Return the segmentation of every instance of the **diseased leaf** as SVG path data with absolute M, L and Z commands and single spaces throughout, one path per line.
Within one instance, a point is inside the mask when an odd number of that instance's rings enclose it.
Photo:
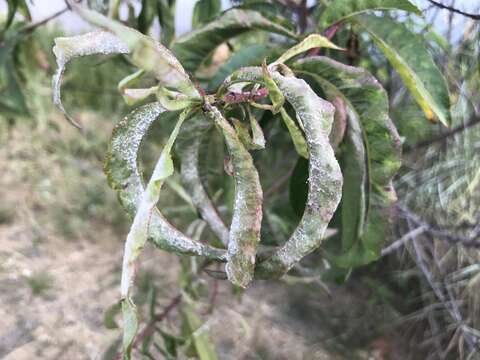
M 231 158 L 234 171 L 235 186 L 235 195 L 233 216 L 229 236 L 226 270 L 228 278 L 233 284 L 245 288 L 252 281 L 253 277 L 257 247 L 260 241 L 260 230 L 262 218 L 262 202 L 263 194 L 258 175 L 251 156 L 239 139 L 234 129 L 223 116 L 217 108 L 208 104 L 206 115 L 213 120 L 223 134 Z
M 317 34 L 311 34 L 299 43 L 288 50 L 281 55 L 274 63 L 284 63 L 290 59 L 313 48 L 329 48 L 333 49 L 340 50 L 341 48 L 332 43 L 329 39 L 321 35 Z
M 96 31 L 82 35 L 70 37 L 61 37 L 55 39 L 55 46 L 52 48 L 56 58 L 57 66 L 57 70 L 53 78 L 53 102 L 64 114 L 69 121 L 75 126 L 80 128 L 80 126 L 65 110 L 61 101 L 61 88 L 62 76 L 66 66 L 69 61 L 77 57 L 99 54 L 105 55 L 114 54 L 125 54 L 129 52 L 127 45 L 121 40 L 111 33 L 103 31 Z
M 181 176 L 182 182 L 191 197 L 193 203 L 200 215 L 207 223 L 211 229 L 224 245 L 228 246 L 229 230 L 224 223 L 201 181 L 199 170 L 199 152 L 202 139 L 211 127 L 211 123 L 203 115 L 198 115 L 185 125 L 185 131 L 180 134 L 177 144 L 177 153 L 179 154 L 181 162 Z
M 263 131 L 260 125 L 252 112 L 251 113 L 250 107 L 247 107 L 247 113 L 252 133 L 252 149 L 264 149 L 265 147 L 265 139 Z
M 401 147 L 398 134 L 389 116 L 387 94 L 376 79 L 365 70 L 345 65 L 325 57 L 310 57 L 291 64 L 294 70 L 311 81 L 320 85 L 329 98 L 341 97 L 347 109 L 348 125 L 343 158 L 344 184 L 342 199 L 342 223 L 341 233 L 343 249 L 347 254 L 340 258 L 334 258 L 336 263 L 345 267 L 357 266 L 375 260 L 379 255 L 389 227 L 389 210 L 395 197 L 391 182 L 401 165 Z
M 447 86 L 444 78 L 434 62 L 431 55 L 427 50 L 426 44 L 420 36 L 413 33 L 404 25 L 386 17 L 379 17 L 371 15 L 361 15 L 354 18 L 354 22 L 366 30 L 400 76 L 424 112 L 427 119 L 434 121 L 438 120 L 446 126 L 450 126 L 451 120 L 449 95 Z
M 319 20 L 319 29 L 325 29 L 329 26 L 353 16 L 369 11 L 382 10 L 401 10 L 413 13 L 421 16 L 422 12 L 415 4 L 408 0 L 336 0 L 331 2 L 321 14 Z
M 160 116 L 175 116 L 177 113 L 167 113 L 157 102 L 140 107 L 135 110 L 117 125 L 114 129 L 108 150 L 105 165 L 105 171 L 110 186 L 118 192 L 120 202 L 130 216 L 134 217 L 137 211 L 141 196 L 144 190 L 140 171 L 137 163 L 138 151 L 142 140 L 145 136 L 151 124 Z M 157 209 L 153 209 L 148 230 L 148 238 L 155 245 L 161 249 L 172 252 L 187 254 L 193 254 L 223 261 L 226 257 L 225 251 L 210 246 L 193 240 L 185 235 L 170 224 Z
M 297 116 L 304 125 L 309 157 L 308 199 L 304 213 L 297 227 L 286 243 L 274 251 L 272 256 L 256 265 L 255 275 L 261 278 L 281 277 L 305 256 L 319 247 L 323 239 L 328 225 L 340 201 L 343 181 L 341 171 L 328 138 L 332 126 L 334 110 L 332 105 L 318 97 L 304 80 L 289 76 L 284 76 L 274 70 L 271 75 L 280 90 L 296 112 Z M 225 87 L 232 81 L 260 82 L 263 78 L 263 72 L 261 68 L 242 68 L 225 81 Z
M 305 140 L 304 136 L 301 131 L 297 126 L 294 121 L 289 115 L 285 109 L 281 107 L 280 112 L 281 116 L 289 132 L 296 150 L 299 155 L 308 160 L 308 153 L 307 144 Z
M 132 62 L 138 67 L 148 72 L 152 72 L 160 83 L 160 86 L 165 86 L 179 91 L 192 98 L 199 98 L 200 96 L 197 90 L 189 78 L 182 66 L 169 50 L 153 39 L 133 29 L 93 11 L 87 9 L 69 1 L 70 6 L 85 20 L 92 24 L 106 29 L 114 34 L 128 47 Z
M 195 29 L 207 23 L 214 18 L 220 13 L 221 9 L 221 0 L 198 0 L 195 4 L 193 12 L 192 21 L 192 27 Z
M 207 57 L 222 43 L 232 38 L 248 31 L 257 30 L 263 30 L 294 38 L 297 36 L 290 31 L 264 17 L 260 13 L 250 10 L 245 10 L 233 9 L 224 13 L 216 19 L 203 27 L 189 33 L 174 41 L 172 45 L 172 51 L 188 72 L 195 72 Z

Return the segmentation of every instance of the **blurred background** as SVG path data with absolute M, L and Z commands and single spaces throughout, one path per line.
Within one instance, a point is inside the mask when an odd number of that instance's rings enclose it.
M 479 76 L 479 21 L 435 7 L 428 0 L 416 1 L 426 17 L 407 19 L 411 28 L 424 29 L 436 61 L 452 89 L 454 122 L 451 130 L 426 122 L 422 112 L 406 92 L 398 76 L 380 55 L 375 64 L 366 64 L 389 92 L 392 117 L 404 141 L 404 164 L 395 184 L 399 199 L 408 206 L 406 217 L 395 225 L 390 243 L 395 243 L 420 225 L 430 224 L 444 232 L 425 235 L 420 249 L 411 245 L 388 249 L 380 260 L 345 276 L 326 271 L 310 272 L 304 277 L 287 276 L 280 281 L 257 282 L 241 296 L 225 282 L 207 276 L 198 283 L 210 291 L 199 303 L 220 359 L 460 359 L 468 353 L 468 342 L 477 344 L 480 337 L 480 250 L 477 244 L 462 244 L 447 235 L 479 233 L 480 175 Z M 16 45 L 14 63 L 7 59 L 7 44 L 3 42 L 0 48 L 1 80 L 16 76 L 8 97 L 0 95 L 0 357 L 7 360 L 39 359 L 113 359 L 122 334 L 115 324 L 113 306 L 117 302 L 123 245 L 130 223 L 107 184 L 103 169 L 103 161 L 112 128 L 129 110 L 117 92 L 117 83 L 132 71 L 130 66 L 119 58 L 92 58 L 75 60 L 67 71 L 63 89 L 65 105 L 85 127 L 81 134 L 67 122 L 51 103 L 51 79 L 56 67 L 52 52 L 53 39 L 58 36 L 81 33 L 90 27 L 67 10 L 33 31 Z M 170 304 L 177 294 L 183 260 L 179 262 L 176 256 L 148 247 L 143 255 L 138 284 L 141 305 L 146 305 L 155 288 L 156 304 L 160 309 Z M 187 228 L 196 219 L 179 192 L 171 191 L 161 197 L 162 211 L 176 224 Z M 66 9 L 62 0 L 36 0 L 29 4 L 34 24 Z M 194 0 L 177 0 L 174 32 L 178 36 L 190 31 Z M 142 154 L 146 168 L 150 169 L 164 137 L 161 126 L 172 126 L 160 123 L 155 126 Z M 480 2 L 475 0 L 453 0 L 443 2 L 469 13 L 480 14 Z M 272 232 L 289 233 L 293 225 L 271 216 Z M 213 55 L 213 69 L 232 55 L 224 46 Z M 122 17 L 129 17 L 129 6 L 138 15 L 141 1 L 129 0 L 122 7 Z M 288 195 L 288 181 L 270 198 L 280 204 Z M 165 332 L 175 333 L 177 315 L 173 314 L 165 320 Z M 273 157 L 260 158 L 259 162 L 280 162 L 290 154 L 274 153 Z M 273 133 L 271 143 L 284 141 L 285 133 Z M 6 2 L 0 0 L 0 19 L 6 16 Z M 223 170 L 223 159 L 210 176 Z M 152 35 L 158 37 L 158 27 L 153 26 Z M 25 26 L 19 14 L 15 22 Z M 274 184 L 274 179 L 266 179 L 268 187 Z M 223 1 L 224 10 L 233 5 Z M 480 353 L 474 352 L 472 359 L 479 359 Z

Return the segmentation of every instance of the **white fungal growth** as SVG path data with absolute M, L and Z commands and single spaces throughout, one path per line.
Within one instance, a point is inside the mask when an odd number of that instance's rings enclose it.
M 55 38 L 55 45 L 53 51 L 56 57 L 57 66 L 57 70 L 53 78 L 53 102 L 75 126 L 80 127 L 66 112 L 61 101 L 61 88 L 62 76 L 65 70 L 65 67 L 69 61 L 77 57 L 87 56 L 97 54 L 107 55 L 112 54 L 128 54 L 129 50 L 126 44 L 110 32 L 100 31 L 95 31 L 83 35 L 68 37 Z

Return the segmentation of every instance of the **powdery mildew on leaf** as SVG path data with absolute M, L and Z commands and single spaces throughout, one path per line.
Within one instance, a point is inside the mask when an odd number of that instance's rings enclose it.
M 116 36 L 111 33 L 103 31 L 95 31 L 83 35 L 68 37 L 55 38 L 55 46 L 52 48 L 56 58 L 57 66 L 57 70 L 53 78 L 53 102 L 75 126 L 80 127 L 66 112 L 61 101 L 61 88 L 62 76 L 65 70 L 65 67 L 69 61 L 77 57 L 99 54 L 105 55 L 114 54 L 125 54 L 129 52 L 128 46 Z
M 258 175 L 251 156 L 238 137 L 234 129 L 223 116 L 217 108 L 207 104 L 207 110 L 206 115 L 211 118 L 223 133 L 232 162 L 235 182 L 235 195 L 233 215 L 229 235 L 226 270 L 228 278 L 234 284 L 245 288 L 253 280 L 257 247 L 260 241 L 260 231 L 262 216 L 262 202 L 263 194 Z
M 219 215 L 217 210 L 210 198 L 203 185 L 200 177 L 198 165 L 200 147 L 204 134 L 213 126 L 202 115 L 194 118 L 185 125 L 185 129 L 179 137 L 177 143 L 177 153 L 179 154 L 181 162 L 181 178 L 182 182 L 190 196 L 201 217 L 205 220 L 213 232 L 221 241 L 225 246 L 228 244 L 229 234 L 229 230 Z
M 122 120 L 114 129 L 106 158 L 105 169 L 110 186 L 117 191 L 121 203 L 132 218 L 137 211 L 139 202 L 144 189 L 137 161 L 139 147 L 151 124 L 160 116 L 168 114 L 158 103 L 153 103 L 138 108 Z M 204 256 L 216 260 L 224 261 L 226 257 L 225 251 L 193 240 L 171 225 L 156 208 L 152 211 L 148 234 L 148 239 L 161 249 L 172 252 Z
M 272 72 L 272 78 L 296 112 L 297 116 L 304 126 L 309 155 L 309 168 L 308 195 L 305 210 L 298 226 L 284 245 L 275 250 L 271 257 L 257 265 L 256 275 L 261 278 L 280 277 L 290 269 L 305 256 L 320 246 L 329 223 L 340 201 L 343 181 L 341 171 L 328 138 L 333 122 L 334 109 L 332 105 L 317 96 L 304 80 L 293 77 L 286 77 L 276 72 Z M 230 81 L 260 81 L 262 74 L 261 68 L 245 68 L 236 72 L 226 80 L 227 86 Z

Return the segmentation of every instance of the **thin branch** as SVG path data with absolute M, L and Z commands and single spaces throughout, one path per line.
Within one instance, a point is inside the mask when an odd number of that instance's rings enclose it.
M 385 248 L 381 250 L 381 256 L 385 256 L 390 254 L 406 244 L 410 241 L 415 239 L 418 236 L 422 234 L 428 230 L 428 227 L 424 226 L 420 226 L 420 227 L 414 229 L 410 231 L 399 239 L 394 242 Z
M 480 20 L 480 14 L 474 14 L 465 12 L 450 6 L 445 5 L 434 0 L 428 0 L 430 3 L 442 9 L 444 9 L 454 13 L 459 14 L 463 16 L 468 17 L 474 20 Z
M 19 30 L 20 33 L 28 33 L 33 31 L 37 28 L 44 25 L 50 21 L 56 18 L 69 11 L 70 10 L 68 6 L 61 10 L 60 10 L 46 18 L 38 22 L 34 23 L 32 23 L 24 27 Z
M 414 145 L 409 151 L 429 146 L 437 142 L 445 141 L 445 140 L 454 135 L 476 125 L 480 124 L 480 116 L 473 116 L 470 120 L 446 132 L 436 136 L 429 139 L 424 140 Z

